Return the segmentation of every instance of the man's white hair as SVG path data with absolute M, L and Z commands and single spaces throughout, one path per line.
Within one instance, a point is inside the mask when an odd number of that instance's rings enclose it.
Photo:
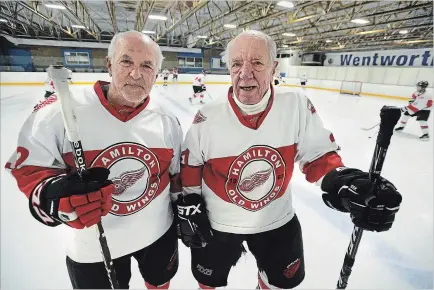
M 134 30 L 129 30 L 131 31 L 120 32 L 115 35 L 114 36 L 111 41 L 108 50 L 108 57 L 111 61 L 112 60 L 115 54 L 115 50 L 117 42 L 121 39 L 126 36 L 133 35 L 135 35 L 142 38 L 144 43 L 154 43 L 153 47 L 154 47 L 156 54 L 157 70 L 161 69 L 162 63 L 164 58 L 161 50 L 160 46 L 156 43 L 147 35 Z
M 226 49 L 221 53 L 222 59 L 223 62 L 227 64 L 228 68 L 230 65 L 230 60 L 231 62 L 230 53 L 231 51 L 234 43 L 239 37 L 244 36 L 255 36 L 264 40 L 265 40 L 268 48 L 269 58 L 270 59 L 272 63 L 277 60 L 277 47 L 275 41 L 268 35 L 260 31 L 253 30 L 249 30 L 241 33 L 231 40 L 227 45 Z

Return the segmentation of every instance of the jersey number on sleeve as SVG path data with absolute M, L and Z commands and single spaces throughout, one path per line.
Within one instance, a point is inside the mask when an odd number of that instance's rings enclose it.
M 18 168 L 28 157 L 29 156 L 29 152 L 26 148 L 19 146 L 18 148 L 17 146 L 16 153 L 17 153 L 16 160 L 15 164 L 8 162 L 5 166 L 6 169 L 10 169 L 10 170 Z

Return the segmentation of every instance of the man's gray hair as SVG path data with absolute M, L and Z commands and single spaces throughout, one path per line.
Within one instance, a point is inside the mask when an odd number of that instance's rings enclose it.
M 131 35 L 135 35 L 142 38 L 144 43 L 152 43 L 156 44 L 154 46 L 156 51 L 156 55 L 157 59 L 156 58 L 157 66 L 157 70 L 161 69 L 162 64 L 164 57 L 161 50 L 160 46 L 156 43 L 147 35 L 134 30 L 129 30 L 131 31 L 120 32 L 116 34 L 115 34 L 110 43 L 108 50 L 108 54 L 107 54 L 109 59 L 112 60 L 115 54 L 115 48 L 118 41 L 119 40 L 126 36 Z
M 222 59 L 223 62 L 227 64 L 228 68 L 230 65 L 230 52 L 232 48 L 235 41 L 236 40 L 241 36 L 247 35 L 254 36 L 258 37 L 266 41 L 266 42 L 268 49 L 269 54 L 269 58 L 272 62 L 276 61 L 277 57 L 277 47 L 275 41 L 268 35 L 260 31 L 253 30 L 249 30 L 241 33 L 231 40 L 227 45 L 226 49 L 221 53 Z

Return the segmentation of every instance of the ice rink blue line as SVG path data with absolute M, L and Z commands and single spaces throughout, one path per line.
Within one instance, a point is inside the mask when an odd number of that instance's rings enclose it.
M 378 255 L 380 257 L 397 261 L 400 264 L 388 263 L 387 260 L 382 262 L 389 264 L 390 268 L 397 272 L 400 278 L 416 289 L 433 289 L 433 271 L 426 270 L 422 270 L 401 266 L 398 264 L 405 265 L 413 264 L 405 258 L 402 254 L 380 240 L 376 240 L 373 244 Z M 339 216 L 334 214 L 330 214 L 330 209 L 323 202 L 321 196 L 308 189 L 297 189 L 297 186 L 293 186 L 293 193 L 295 197 L 301 201 L 308 207 L 314 207 L 314 210 L 334 227 L 345 234 L 348 233 L 348 243 L 353 227 L 353 225 L 350 220 L 348 215 L 342 214 Z M 309 191 L 302 194 L 297 194 L 298 191 Z M 346 248 L 341 250 L 343 251 L 342 256 Z

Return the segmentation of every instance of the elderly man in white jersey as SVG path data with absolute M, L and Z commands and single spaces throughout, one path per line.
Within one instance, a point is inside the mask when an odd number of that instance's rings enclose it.
M 331 208 L 350 213 L 353 223 L 364 229 L 374 231 L 385 231 L 390 229 L 401 202 L 401 195 L 391 183 L 382 178 L 379 190 L 369 181 L 369 174 L 360 170 L 345 167 L 337 152 L 338 147 L 331 132 L 325 128 L 311 101 L 298 92 L 276 93 L 271 84 L 277 63 L 276 58 L 276 44 L 269 36 L 261 32 L 251 30 L 242 33 L 229 42 L 223 57 L 230 70 L 232 85 L 226 95 L 207 105 L 198 111 L 184 141 L 181 162 L 181 178 L 183 185 L 183 194 L 177 202 L 182 242 L 191 248 L 193 274 L 202 290 L 226 286 L 229 272 L 245 250 L 241 244 L 245 241 L 256 259 L 258 268 L 258 289 L 293 288 L 300 284 L 305 276 L 303 248 L 301 227 L 292 205 L 291 182 L 294 165 L 298 163 L 308 182 L 317 183 L 324 192 L 323 200 Z M 374 213 L 366 209 L 378 205 L 385 206 Z
M 147 289 L 167 289 L 178 268 L 178 239 L 171 202 L 181 191 L 179 180 L 181 146 L 183 135 L 178 120 L 163 108 L 151 100 L 150 92 L 155 82 L 163 57 L 159 46 L 147 36 L 136 31 L 129 31 L 114 35 L 108 50 L 107 63 L 108 72 L 112 78 L 111 82 L 98 81 L 92 86 L 72 95 L 88 168 L 82 175 L 82 180 L 77 174 L 70 144 L 65 133 L 59 102 L 52 98 L 40 104 L 28 118 L 21 129 L 16 150 L 5 166 L 15 178 L 19 188 L 28 198 L 30 212 L 36 220 L 50 227 L 61 225 L 69 232 L 63 237 L 66 246 L 66 263 L 72 285 L 76 289 L 106 289 L 111 287 L 103 261 L 94 225 L 101 220 L 104 229 L 120 288 L 127 290 L 131 276 L 131 257 L 136 260 Z M 51 255 L 48 247 L 44 250 Z

